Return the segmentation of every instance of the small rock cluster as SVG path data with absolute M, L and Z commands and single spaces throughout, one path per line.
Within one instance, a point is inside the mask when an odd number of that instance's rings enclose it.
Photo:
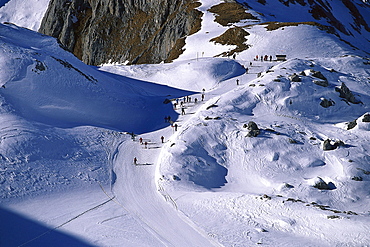
M 340 146 L 344 146 L 345 145 L 343 141 L 338 140 L 336 141 L 332 144 L 332 141 L 330 139 L 326 139 L 323 143 L 323 150 L 326 151 L 334 150 Z
M 243 127 L 243 128 L 247 128 L 249 131 L 246 136 L 249 137 L 255 137 L 259 135 L 260 133 L 260 131 L 256 123 L 252 121 L 251 120 L 248 124 L 244 124 Z

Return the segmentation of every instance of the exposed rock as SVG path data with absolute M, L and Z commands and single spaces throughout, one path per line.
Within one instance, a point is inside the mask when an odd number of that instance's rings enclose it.
M 311 73 L 312 76 L 320 79 L 323 80 L 327 81 L 327 78 L 323 75 L 322 74 L 320 71 L 315 71 L 311 70 L 312 74 Z
M 366 113 L 363 117 L 362 120 L 362 122 L 370 122 L 370 113 Z
M 323 98 L 322 97 L 320 104 L 322 107 L 327 108 L 331 106 L 334 106 L 335 104 L 335 102 L 334 101 L 330 99 L 330 100 Z
M 332 141 L 330 139 L 326 139 L 323 143 L 323 150 L 326 151 L 334 150 L 340 146 L 344 146 L 345 144 L 344 145 L 343 141 L 339 141 L 341 140 L 335 141 L 332 145 Z
M 235 53 L 239 53 L 249 48 L 249 45 L 246 44 L 247 39 L 245 37 L 249 35 L 251 35 L 241 27 L 232 27 L 234 28 L 227 29 L 224 33 L 217 37 L 211 39 L 210 41 L 224 45 L 234 45 L 237 47 L 236 48 L 230 51 L 221 53 L 222 54 L 216 55 L 219 56 L 231 56 L 235 54 Z
M 251 14 L 246 12 L 246 8 L 242 5 L 240 4 L 236 1 L 224 1 L 226 2 L 215 5 L 208 9 L 208 11 L 215 14 L 215 21 L 220 24 L 224 26 L 227 26 L 233 23 L 236 23 L 242 20 L 247 19 L 257 20 L 259 18 L 257 18 Z
M 132 63 L 158 63 L 164 61 L 170 61 L 183 52 L 182 48 L 185 43 L 183 38 L 200 30 L 200 25 L 202 13 L 195 9 L 201 4 L 193 1 L 181 0 L 126 1 L 120 0 L 51 0 L 47 11 L 44 17 L 39 32 L 58 38 L 65 47 L 87 64 L 96 65 L 109 62 Z
M 357 126 L 357 124 L 356 120 L 349 122 L 347 126 L 347 130 L 353 129 L 353 128 Z
M 331 190 L 336 188 L 334 184 L 332 182 L 326 183 L 322 178 L 318 177 L 314 185 L 312 186 L 314 187 L 321 190 Z
M 256 123 L 252 121 L 251 120 L 248 124 L 244 124 L 243 127 L 248 129 L 250 131 L 247 133 L 247 137 L 255 137 L 259 135 L 260 133 L 260 131 Z
M 289 76 L 289 80 L 292 82 L 301 82 L 301 78 L 296 74 L 294 73 L 293 75 Z
M 288 142 L 292 144 L 296 144 L 299 143 L 295 140 L 291 138 L 290 139 L 289 137 Z
M 326 80 L 313 80 L 314 84 L 324 87 L 328 87 L 329 85 L 328 81 Z
M 215 107 L 218 107 L 218 105 L 214 104 L 207 106 L 206 110 L 208 110 Z
M 357 181 L 363 181 L 363 178 L 360 176 L 355 176 L 351 178 L 352 180 Z
M 356 104 L 360 103 L 360 101 L 356 100 L 355 96 L 353 94 L 345 84 L 343 81 L 340 88 L 336 88 L 336 91 L 340 93 L 340 97 L 345 99 L 346 100 L 351 103 Z

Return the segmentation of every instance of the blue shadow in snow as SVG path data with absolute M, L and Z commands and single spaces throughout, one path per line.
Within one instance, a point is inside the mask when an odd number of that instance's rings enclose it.
M 228 173 L 228 170 L 224 167 L 220 165 L 216 164 L 213 164 L 208 167 L 198 168 L 190 175 L 189 180 L 207 189 L 221 188 L 223 186 L 227 183 L 226 177 Z
M 210 155 L 207 151 L 202 145 L 201 143 L 197 142 L 193 144 L 191 150 L 195 150 L 196 154 L 192 153 L 190 154 L 194 157 L 196 157 L 197 162 L 189 162 L 188 167 L 190 168 L 185 172 L 189 175 L 189 180 L 193 182 L 197 185 L 201 186 L 207 189 L 221 188 L 223 186 L 227 183 L 226 177 L 228 173 L 228 169 L 219 164 L 215 158 Z
M 124 76 L 104 71 L 98 70 L 98 68 L 93 66 L 91 66 L 91 67 L 96 69 L 97 71 L 118 81 L 130 82 L 137 87 L 142 87 L 144 92 L 149 95 L 154 95 L 159 96 L 164 98 L 162 99 L 168 98 L 168 99 L 184 97 L 185 96 L 195 94 L 200 92 L 190 91 L 184 90 L 172 87 L 166 85 L 162 85 L 157 83 L 145 81 Z
M 38 247 L 44 247 L 48 246 L 59 247 L 72 247 L 93 247 L 93 245 L 87 243 L 74 237 L 53 229 L 47 227 L 33 220 L 25 218 L 25 217 L 10 211 L 4 208 L 0 207 L 0 246 L 8 247 L 13 246 Z

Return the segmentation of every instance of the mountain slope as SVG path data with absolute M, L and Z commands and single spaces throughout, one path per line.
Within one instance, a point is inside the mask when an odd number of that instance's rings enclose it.
M 0 221 L 0 228 L 6 231 L 1 237 L 2 244 L 19 246 L 25 243 L 31 246 L 47 245 L 46 232 L 55 231 L 96 246 L 237 246 L 267 245 L 272 246 L 366 246 L 369 241 L 369 133 L 370 99 L 368 46 L 355 49 L 325 28 L 323 23 L 266 23 L 268 14 L 280 9 L 282 18 L 293 9 L 310 9 L 300 1 L 270 1 L 264 5 L 259 1 L 247 1 L 251 8 L 262 11 L 246 10 L 258 18 L 234 20 L 233 26 L 224 26 L 214 21 L 217 14 L 207 10 L 221 2 L 207 0 L 197 9 L 203 13 L 201 30 L 187 38 L 184 53 L 172 63 L 133 65 L 108 64 L 98 68 L 85 65 L 72 55 L 62 50 L 56 40 L 12 25 L 0 25 L 1 54 L 1 124 L 0 161 L 1 207 L 18 214 L 15 220 Z M 29 231 L 19 218 L 35 221 L 45 226 L 41 232 Z M 276 54 L 287 54 L 287 61 L 276 61 Z M 343 11 L 341 2 L 325 1 Z M 65 246 L 61 237 L 56 237 L 55 246 Z M 350 25 L 343 24 L 346 30 L 353 30 Z M 163 120 L 170 115 L 172 123 Z M 184 112 L 179 106 L 183 100 Z M 268 60 L 259 59 L 267 54 Z M 234 55 L 235 59 L 223 58 Z

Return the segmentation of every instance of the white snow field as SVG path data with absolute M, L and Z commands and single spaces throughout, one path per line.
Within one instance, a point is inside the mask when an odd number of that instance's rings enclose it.
M 214 56 L 235 47 L 218 45 L 208 41 L 228 29 L 212 22 L 212 14 L 206 10 L 220 1 L 204 1 L 199 9 L 205 12 L 202 30 L 187 39 L 186 50 L 176 61 L 166 64 L 129 66 L 108 64 L 99 67 L 87 66 L 61 48 L 55 39 L 11 24 L 0 24 L 0 246 L 216 246 L 369 246 L 370 240 L 370 143 L 370 108 L 370 76 L 369 43 L 362 50 L 354 49 L 335 36 L 310 25 L 289 26 L 268 32 L 263 24 L 249 26 L 247 40 L 250 48 L 238 54 L 235 60 Z M 343 82 L 352 93 L 353 99 L 339 97 Z M 252 120 L 260 128 L 256 136 L 252 136 L 247 126 Z M 255 61 L 254 56 L 274 55 L 274 61 Z M 275 61 L 275 54 L 287 54 L 287 61 Z M 333 150 L 322 150 L 328 141 Z M 329 107 L 321 107 L 322 102 L 331 103 Z M 318 71 L 327 79 L 318 78 Z M 290 79 L 295 74 L 300 80 Z M 181 102 L 186 113 L 182 115 Z M 164 119 L 170 115 L 171 123 Z M 191 102 L 183 101 L 190 96 Z
M 1 22 L 8 22 L 13 23 L 19 26 L 24 27 L 36 31 L 38 30 L 41 24 L 42 19 L 47 9 L 50 0 L 0 0 L 0 18 Z

